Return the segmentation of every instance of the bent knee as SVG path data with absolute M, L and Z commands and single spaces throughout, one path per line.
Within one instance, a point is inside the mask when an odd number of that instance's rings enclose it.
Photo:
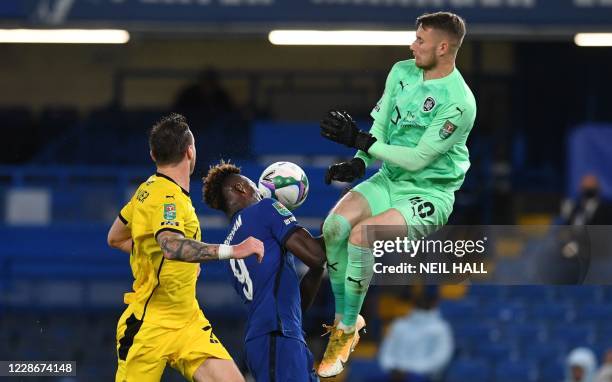
M 351 231 L 350 223 L 341 215 L 332 213 L 325 219 L 322 230 L 326 245 L 332 244 L 331 245 L 342 242 L 347 240 Z
M 363 247 L 366 246 L 367 241 L 365 237 L 364 236 L 365 232 L 364 232 L 366 228 L 364 224 L 357 224 L 356 226 L 352 228 L 351 233 L 350 231 L 349 241 L 351 244 Z

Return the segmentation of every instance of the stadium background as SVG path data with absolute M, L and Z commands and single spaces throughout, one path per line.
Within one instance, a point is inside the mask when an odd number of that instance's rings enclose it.
M 79 380 L 110 380 L 117 365 L 114 350 L 115 324 L 122 310 L 122 293 L 130 289 L 131 279 L 127 256 L 106 247 L 106 232 L 119 209 L 152 170 L 145 133 L 156 119 L 175 108 L 176 95 L 202 75 L 219 84 L 232 103 L 185 110 L 197 138 L 198 162 L 192 181 L 192 198 L 202 222 L 204 241 L 219 242 L 225 237 L 225 220 L 200 201 L 201 176 L 218 158 L 231 158 L 253 179 L 273 160 L 291 160 L 303 166 L 312 184 L 307 202 L 295 214 L 314 234 L 343 188 L 323 185 L 323 174 L 329 162 L 352 155 L 350 151 L 324 141 L 318 136 L 318 121 L 329 107 L 345 107 L 368 129 L 368 113 L 383 91 L 385 75 L 394 62 L 411 57 L 407 46 L 298 47 L 270 45 L 265 34 L 274 27 L 370 28 L 411 29 L 416 15 L 438 9 L 452 9 L 467 18 L 469 35 L 459 55 L 458 66 L 477 97 L 478 118 L 468 143 L 473 165 L 458 196 L 451 224 L 550 224 L 557 222 L 562 199 L 576 196 L 581 176 L 590 173 L 598 174 L 605 197 L 612 197 L 611 153 L 612 93 L 612 49 L 576 47 L 572 33 L 608 29 L 612 6 L 596 1 L 440 1 L 430 7 L 417 6 L 428 2 L 238 1 L 4 1 L 0 5 L 2 27 L 124 27 L 132 33 L 126 45 L 52 44 L 0 44 L 0 128 L 4 139 L 0 160 L 0 360 L 77 360 Z M 561 381 L 566 354 L 573 348 L 585 344 L 600 357 L 612 344 L 612 287 L 602 286 L 440 286 L 441 312 L 452 325 L 457 348 L 444 381 Z M 411 310 L 411 299 L 420 288 L 373 287 L 365 303 L 370 329 L 343 378 L 357 382 L 376 372 L 376 351 L 389 321 Z M 243 309 L 220 264 L 204 264 L 197 295 L 220 337 L 241 365 Z M 310 346 L 319 359 L 324 346 L 319 325 L 332 317 L 332 295 L 325 286 L 304 322 Z M 510 259 L 546 236 L 495 243 Z M 164 380 L 180 380 L 178 374 L 168 368 Z

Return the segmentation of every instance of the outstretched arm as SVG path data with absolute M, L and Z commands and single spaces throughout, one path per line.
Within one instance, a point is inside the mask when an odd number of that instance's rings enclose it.
M 131 253 L 133 240 L 132 242 L 131 232 L 127 225 L 118 217 L 117 217 L 109 230 L 107 237 L 107 242 L 110 247 L 118 249 L 126 253 Z
M 264 247 L 262 242 L 252 237 L 248 238 L 240 244 L 231 246 L 227 245 L 211 244 L 185 238 L 182 234 L 172 231 L 161 231 L 156 238 L 159 245 L 165 258 L 172 260 L 196 263 L 214 260 L 233 258 L 238 259 L 245 258 L 255 253 L 260 263 L 263 259 L 264 253 Z
M 374 157 L 401 167 L 406 170 L 411 171 L 419 171 L 427 166 L 440 156 L 440 153 L 426 144 L 420 143 L 415 147 L 406 147 L 402 146 L 385 144 L 377 140 L 370 148 L 368 153 Z
M 313 238 L 307 230 L 303 228 L 299 228 L 292 232 L 289 238 L 286 242 L 285 247 L 302 261 L 309 269 L 302 279 L 300 284 L 301 304 L 303 314 L 311 305 L 318 292 L 323 275 L 325 261 L 324 244 L 319 240 Z

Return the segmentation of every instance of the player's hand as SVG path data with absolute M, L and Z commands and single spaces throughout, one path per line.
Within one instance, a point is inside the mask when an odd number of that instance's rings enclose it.
M 325 175 L 325 183 L 329 185 L 333 179 L 342 182 L 352 182 L 357 179 L 362 178 L 365 174 L 365 163 L 362 159 L 358 158 L 354 158 L 349 161 L 337 163 L 330 166 L 327 171 Z
M 263 242 L 253 237 L 250 237 L 245 240 L 239 244 L 233 246 L 232 258 L 237 259 L 243 259 L 252 255 L 256 255 L 259 263 L 263 262 L 264 252 L 264 246 Z
M 356 124 L 350 115 L 345 111 L 329 111 L 327 115 L 320 123 L 320 132 L 323 137 L 338 143 L 367 152 L 371 146 L 377 140 L 370 134 L 359 130 Z

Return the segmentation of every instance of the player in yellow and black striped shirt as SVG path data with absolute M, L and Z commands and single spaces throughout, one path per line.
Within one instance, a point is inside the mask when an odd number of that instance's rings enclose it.
M 224 347 L 214 335 L 210 324 L 200 309 L 195 292 L 200 262 L 219 259 L 243 258 L 255 253 L 261 261 L 263 254 L 263 244 L 252 237 L 235 246 L 202 243 L 199 222 L 189 195 L 189 178 L 194 169 L 196 157 L 195 140 L 184 117 L 174 113 L 154 125 L 149 136 L 151 154 L 158 171 L 139 187 L 132 198 L 123 208 L 109 231 L 108 239 L 109 245 L 130 253 L 130 264 L 134 278 L 133 291 L 125 294 L 124 301 L 128 306 L 120 318 L 117 328 L 117 344 L 118 366 L 116 381 L 159 381 L 167 364 L 176 369 L 189 381 L 243 381 L 241 374 Z

